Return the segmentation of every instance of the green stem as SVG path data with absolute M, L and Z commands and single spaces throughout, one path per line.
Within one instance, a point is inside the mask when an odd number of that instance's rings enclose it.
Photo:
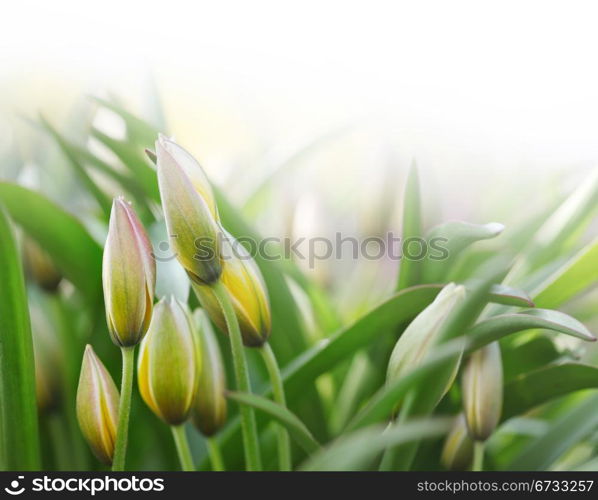
M 475 441 L 474 446 L 474 457 L 473 462 L 472 471 L 483 471 L 484 451 L 484 441 Z
M 125 459 L 127 446 L 129 421 L 134 370 L 134 357 L 135 345 L 128 347 L 121 347 L 122 359 L 122 373 L 117 432 L 116 437 L 114 454 L 112 468 L 113 471 L 123 471 L 125 466 Z
M 274 401 L 281 406 L 286 408 L 286 400 L 284 390 L 283 382 L 275 355 L 269 343 L 266 342 L 259 350 L 266 366 L 270 378 L 273 394 Z M 290 439 L 287 430 L 281 424 L 276 424 L 278 437 L 279 467 L 281 471 L 291 471 L 291 462 Z
M 171 426 L 171 429 L 175 443 L 178 455 L 183 471 L 193 471 L 195 468 L 186 434 L 184 424 L 176 426 Z
M 221 452 L 218 444 L 216 438 L 212 437 L 206 439 L 209 456 L 213 471 L 224 471 L 225 468 Z
M 243 346 L 241 333 L 234 309 L 227 290 L 221 282 L 218 281 L 211 285 L 214 293 L 219 303 L 226 321 L 230 341 L 236 381 L 237 390 L 242 392 L 251 393 L 251 389 L 248 369 Z M 257 427 L 254 409 L 246 405 L 240 405 L 240 413 L 245 457 L 246 469 L 250 471 L 257 471 L 261 469 L 261 463 L 258 440 Z

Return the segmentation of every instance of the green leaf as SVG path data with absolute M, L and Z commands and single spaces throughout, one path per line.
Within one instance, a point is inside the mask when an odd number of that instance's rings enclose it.
M 106 220 L 109 218 L 111 209 L 112 201 L 96 184 L 90 176 L 85 168 L 81 163 L 68 144 L 50 123 L 41 115 L 40 120 L 43 127 L 52 137 L 56 142 L 67 159 L 84 186 L 95 199 L 103 212 Z
M 555 308 L 566 302 L 575 296 L 598 282 L 598 238 L 597 238 L 574 256 L 574 257 L 553 273 L 534 291 L 534 299 L 537 305 L 544 308 Z
M 503 419 L 507 419 L 513 416 L 518 415 L 550 400 L 583 389 L 598 388 L 598 368 L 585 364 L 568 362 L 562 364 L 543 367 L 539 369 L 519 376 L 505 385 L 504 392 Z
M 507 334 L 525 330 L 540 328 L 554 331 L 562 333 L 588 341 L 595 341 L 596 337 L 581 323 L 574 318 L 564 313 L 557 311 L 542 309 L 530 309 L 515 313 L 504 314 L 491 317 L 478 323 L 472 328 L 470 333 L 477 338 L 484 344 L 497 340 Z
M 578 188 L 572 193 L 565 200 L 546 221 L 535 234 L 517 260 L 506 279 L 509 283 L 518 282 L 531 271 L 538 268 L 555 259 L 571 239 L 580 233 L 583 228 L 591 219 L 598 207 L 595 200 L 598 199 L 598 169 L 590 174 Z
M 465 248 L 478 241 L 493 238 L 500 234 L 505 227 L 499 223 L 490 223 L 481 225 L 468 223 L 461 221 L 451 221 L 435 227 L 430 230 L 426 238 L 429 248 L 443 248 L 445 253 L 445 258 L 441 258 L 437 251 L 434 252 L 434 258 L 432 258 L 432 251 L 429 250 L 430 254 L 423 262 L 423 279 L 425 283 L 441 282 L 444 281 L 446 274 L 455 260 Z
M 291 398 L 303 391 L 304 387 L 320 375 L 328 371 L 339 362 L 346 359 L 361 349 L 370 345 L 378 336 L 387 334 L 395 329 L 400 325 L 411 320 L 429 304 L 434 300 L 441 287 L 436 285 L 419 285 L 399 292 L 360 318 L 347 328 L 341 330 L 329 338 L 307 351 L 287 367 L 283 372 L 287 396 Z
M 145 159 L 142 146 L 137 147 L 133 144 L 128 142 L 115 139 L 93 127 L 91 134 L 115 154 L 119 159 L 130 171 L 133 176 L 142 187 L 147 196 L 152 200 L 158 202 L 160 201 L 156 172 Z
M 452 418 L 429 418 L 428 419 L 405 422 L 385 428 L 384 426 L 376 426 L 360 430 L 354 433 L 340 437 L 320 452 L 311 457 L 306 463 L 301 466 L 301 470 L 312 471 L 354 471 L 363 470 L 385 449 L 414 441 L 442 436 L 448 432 L 452 424 Z
M 399 402 L 431 374 L 440 367 L 450 361 L 460 357 L 468 345 L 468 341 L 464 337 L 460 337 L 451 341 L 436 347 L 420 365 L 402 377 L 388 383 L 377 392 L 368 403 L 351 421 L 347 427 L 347 431 L 353 430 L 387 420 L 391 417 Z
M 9 470 L 34 470 L 40 468 L 37 411 L 35 395 L 35 372 L 31 331 L 27 300 L 21 263 L 13 231 L 4 210 L 0 207 L 0 262 L 0 283 L 2 283 L 2 294 L 0 301 L 0 469 Z
M 265 413 L 272 418 L 283 424 L 298 445 L 302 447 L 307 454 L 311 454 L 320 449 L 320 445 L 300 419 L 289 410 L 270 400 L 260 396 L 252 394 L 236 392 L 228 392 L 226 396 L 240 404 L 247 405 Z
M 50 255 L 53 261 L 64 275 L 68 279 L 92 302 L 97 302 L 101 296 L 101 270 L 102 250 L 100 246 L 89 234 L 82 224 L 73 216 L 40 194 L 23 187 L 13 184 L 0 182 L 0 200 L 5 206 L 15 222 Z
M 405 251 L 411 238 L 421 238 L 423 234 L 421 204 L 420 184 L 418 170 L 415 162 L 413 162 L 407 180 L 404 195 L 403 210 L 402 233 L 401 243 L 403 248 L 402 257 L 400 263 L 398 280 L 396 289 L 398 291 L 420 283 L 421 277 L 421 261 L 405 258 Z
M 151 125 L 146 121 L 136 116 L 114 103 L 98 97 L 92 96 L 91 98 L 102 106 L 110 110 L 122 118 L 125 123 L 128 137 L 135 142 L 144 145 L 144 147 L 149 147 L 153 145 L 158 134 L 158 130 Z
M 534 307 L 534 303 L 526 293 L 520 290 L 501 284 L 493 284 L 489 292 L 491 302 L 498 304 L 521 307 Z
M 548 470 L 555 461 L 572 446 L 579 442 L 598 427 L 598 394 L 586 398 L 580 403 L 550 424 L 549 428 L 546 433 L 530 442 L 514 459 L 506 469 L 510 470 Z

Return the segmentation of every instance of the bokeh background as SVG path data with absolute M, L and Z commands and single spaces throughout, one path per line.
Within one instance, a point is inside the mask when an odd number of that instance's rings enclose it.
M 19 180 L 42 186 L 47 195 L 74 208 L 78 202 L 67 181 L 61 180 L 59 161 L 40 169 L 39 162 L 56 154 L 56 146 L 29 122 L 41 113 L 56 127 L 75 139 L 83 127 L 91 124 L 117 137 L 125 130 L 117 118 L 104 111 L 98 112 L 88 95 L 110 98 L 170 133 L 197 156 L 215 182 L 225 187 L 231 199 L 246 207 L 265 235 L 321 236 L 339 230 L 348 235 L 379 233 L 395 227 L 405 170 L 414 158 L 423 172 L 426 202 L 448 218 L 463 218 L 474 222 L 501 221 L 530 217 L 576 186 L 598 158 L 598 71 L 593 61 L 598 41 L 591 2 L 502 2 L 493 6 L 472 1 L 442 2 L 202 2 L 122 2 L 111 0 L 92 5 L 60 0 L 52 2 L 21 1 L 5 9 L 0 30 L 0 151 L 3 177 L 22 176 Z M 256 204 L 252 193 L 282 164 L 287 164 L 276 177 L 276 189 Z M 334 263 L 319 266 L 323 281 L 335 273 Z M 35 167 L 23 175 L 23 164 Z

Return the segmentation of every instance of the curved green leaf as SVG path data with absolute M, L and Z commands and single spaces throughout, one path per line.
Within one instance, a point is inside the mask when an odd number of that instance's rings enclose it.
M 250 406 L 265 413 L 279 422 L 284 425 L 298 445 L 302 447 L 306 453 L 310 454 L 320 449 L 320 445 L 313 436 L 309 430 L 297 416 L 289 410 L 270 400 L 260 396 L 252 394 L 236 392 L 228 392 L 227 397 L 238 403 Z
M 503 420 L 524 412 L 557 397 L 562 396 L 581 389 L 598 388 L 598 368 L 590 365 L 573 362 L 556 365 L 548 366 L 519 376 L 505 385 L 504 391 Z
M 89 234 L 82 224 L 73 216 L 51 201 L 40 194 L 15 184 L 0 182 L 0 201 L 4 204 L 14 221 L 18 223 L 28 235 L 38 243 L 50 256 L 62 273 L 92 301 L 98 300 L 101 295 L 101 270 L 102 250 L 100 246 Z
M 86 169 L 80 162 L 77 156 L 74 155 L 68 144 L 51 124 L 42 116 L 39 117 L 43 128 L 49 133 L 58 145 L 62 152 L 85 187 L 96 200 L 103 213 L 106 220 L 109 218 L 111 209 L 112 201 L 96 184 L 94 180 L 90 177 Z
M 555 272 L 550 275 L 534 292 L 534 300 L 539 307 L 550 308 L 555 308 L 566 302 L 581 292 L 598 282 L 598 238 L 597 238 L 574 256 L 573 258 Z
M 490 299 L 493 303 L 512 306 L 523 307 L 534 307 L 535 305 L 529 296 L 523 291 L 501 284 L 494 284 L 490 289 Z
M 441 289 L 439 285 L 421 285 L 402 290 L 360 318 L 354 323 L 307 351 L 287 367 L 283 372 L 287 394 L 289 398 L 302 391 L 304 387 L 318 376 L 328 371 L 340 361 L 345 359 L 359 350 L 369 345 L 378 335 L 382 335 L 411 320 L 428 305 L 432 302 Z
M 483 343 L 480 346 L 498 339 L 507 334 L 519 331 L 538 328 L 550 330 L 573 336 L 588 341 L 595 341 L 596 337 L 581 323 L 574 318 L 564 313 L 557 311 L 542 309 L 530 309 L 521 312 L 498 315 L 482 321 L 475 325 L 471 330 L 471 335 L 477 338 Z
M 3 208 L 0 207 L 0 281 L 2 285 L 2 293 L 0 299 L 0 469 L 11 470 L 34 470 L 40 468 L 37 411 L 35 393 L 35 374 L 32 339 L 28 306 L 20 257 L 12 229 Z
M 504 226 L 499 223 L 490 223 L 481 225 L 468 223 L 461 221 L 451 221 L 435 227 L 430 230 L 426 238 L 430 247 L 435 240 L 436 242 L 435 246 L 444 248 L 446 253 L 446 258 L 440 259 L 433 259 L 430 255 L 423 263 L 423 279 L 425 283 L 439 282 L 444 281 L 445 276 L 451 265 L 462 251 L 470 245 L 478 241 L 493 238 L 500 234 L 504 230 Z
M 452 424 L 452 418 L 428 418 L 428 419 L 403 422 L 390 427 L 376 426 L 360 430 L 352 434 L 342 436 L 320 452 L 311 457 L 301 466 L 301 470 L 312 471 L 353 471 L 364 470 L 379 453 L 388 448 L 414 441 L 442 436 L 448 432 Z

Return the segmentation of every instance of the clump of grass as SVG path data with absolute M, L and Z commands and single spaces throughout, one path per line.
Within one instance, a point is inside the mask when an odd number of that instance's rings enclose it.
M 520 469 L 584 468 L 598 459 L 598 450 L 582 446 L 598 429 L 595 394 L 582 389 L 598 389 L 598 367 L 589 345 L 595 338 L 586 326 L 597 321 L 592 290 L 597 282 L 598 240 L 586 237 L 598 209 L 598 173 L 593 173 L 555 208 L 553 202 L 533 221 L 475 224 L 465 221 L 426 222 L 422 180 L 414 163 L 395 193 L 401 204 L 403 237 L 446 241 L 447 259 L 402 259 L 392 292 L 376 305 L 342 314 L 336 307 L 334 292 L 289 259 L 270 260 L 260 256 L 224 260 L 216 237 L 211 261 L 196 261 L 195 237 L 226 235 L 225 244 L 259 236 L 243 210 L 238 208 L 224 187 L 214 186 L 194 158 L 153 126 L 111 102 L 97 100 L 97 105 L 119 115 L 126 127 L 126 139 L 115 139 L 107 132 L 90 127 L 87 140 L 76 143 L 44 119 L 39 133 L 49 133 L 76 180 L 77 197 L 86 200 L 85 210 L 73 211 L 67 200 L 52 202 L 44 193 L 9 180 L 0 181 L 0 252 L 4 258 L 0 311 L 6 322 L 0 333 L 4 355 L 0 357 L 0 464 L 3 469 L 100 469 L 102 465 L 83 442 L 84 435 L 97 457 L 119 469 L 311 470 Z M 29 307 L 42 314 L 56 336 L 61 368 L 35 407 L 36 376 L 48 372 L 44 355 L 32 356 L 36 330 L 29 327 Z M 275 187 L 282 165 L 272 178 L 261 179 L 250 199 L 252 217 Z M 132 385 L 134 348 L 150 328 L 139 363 L 140 394 Z M 125 353 L 118 424 L 115 407 L 118 394 L 111 377 L 121 367 L 115 342 Z M 97 357 L 88 347 L 78 410 L 83 434 L 75 418 L 77 383 L 86 344 L 93 344 Z M 153 303 L 170 296 L 176 313 L 152 318 Z M 108 393 L 112 409 L 104 423 L 89 424 Z M 153 259 L 169 235 L 177 260 Z M 11 225 L 21 231 L 28 272 L 25 286 L 18 242 Z M 87 146 L 93 139 L 112 153 L 109 161 Z M 110 197 L 123 195 L 131 204 L 116 200 L 110 220 Z M 73 461 L 64 460 L 64 449 L 78 450 Z M 126 437 L 129 407 L 134 424 Z M 105 249 L 97 234 L 108 233 Z M 104 293 L 102 297 L 102 256 L 104 252 Z M 355 295 L 369 293 L 356 287 Z

